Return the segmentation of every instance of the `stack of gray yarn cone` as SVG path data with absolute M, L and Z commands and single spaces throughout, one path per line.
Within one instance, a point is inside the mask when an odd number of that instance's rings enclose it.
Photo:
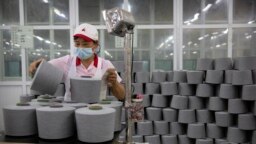
M 96 105 L 102 107 L 102 109 L 92 109 L 88 108 L 89 104 L 72 101 L 67 102 L 54 96 L 48 95 L 41 95 L 36 98 L 31 100 L 27 99 L 20 99 L 23 101 L 14 106 L 10 106 L 3 108 L 5 130 L 5 134 L 9 136 L 25 136 L 38 135 L 39 138 L 48 140 L 52 140 L 56 141 L 71 137 L 77 133 L 78 139 L 80 141 L 90 143 L 100 143 L 113 140 L 114 136 L 114 132 L 117 132 L 121 130 L 121 123 L 122 107 L 123 103 L 119 101 L 109 100 L 114 98 L 110 96 L 104 101 Z M 31 97 L 26 95 L 26 97 Z
M 137 91 L 133 94 L 144 94 L 143 102 L 145 114 L 145 120 L 143 121 L 134 123 L 133 138 L 133 142 L 146 142 L 154 144 L 243 144 L 256 144 L 256 57 L 240 57 L 235 59 L 227 58 L 210 59 L 206 58 L 198 59 L 196 70 L 184 71 L 155 71 L 151 73 L 143 71 L 134 73 L 134 81 L 133 85 Z M 125 139 L 125 132 L 120 137 L 120 141 Z M 122 120 L 126 120 L 123 114 Z

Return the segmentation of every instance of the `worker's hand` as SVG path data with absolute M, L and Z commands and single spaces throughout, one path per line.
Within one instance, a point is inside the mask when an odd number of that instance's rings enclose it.
M 45 59 L 42 58 L 40 59 L 39 59 L 31 63 L 29 67 L 29 74 L 32 78 L 33 77 L 35 73 L 37 68 L 41 62 L 41 61 Z
M 107 77 L 106 78 L 107 84 L 109 87 L 113 87 L 114 86 L 118 83 L 117 80 L 117 76 L 116 72 L 114 68 L 109 68 L 108 70 L 107 68 L 106 74 L 107 72 Z

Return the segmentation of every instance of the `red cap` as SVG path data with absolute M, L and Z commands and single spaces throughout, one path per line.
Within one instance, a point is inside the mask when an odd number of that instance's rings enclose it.
M 77 37 L 81 38 L 87 42 L 91 42 L 94 41 L 90 38 L 84 35 L 80 34 L 75 34 L 74 37 Z

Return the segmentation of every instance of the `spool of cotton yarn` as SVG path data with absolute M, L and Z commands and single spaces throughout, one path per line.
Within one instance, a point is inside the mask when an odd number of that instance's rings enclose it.
M 74 107 L 76 109 L 80 108 L 87 107 L 88 104 L 84 103 L 80 103 L 72 101 L 69 101 L 61 103 L 64 105 L 62 106 L 69 107 Z
M 99 102 L 100 98 L 101 85 L 101 81 L 100 79 L 88 78 L 78 77 L 74 77 L 70 79 L 71 87 L 71 100 L 74 101 L 86 103 L 95 103 Z
M 77 127 L 77 131 L 78 139 L 83 142 L 92 143 L 97 143 L 109 141 L 113 139 L 115 126 L 115 109 L 106 107 L 99 106 L 93 107 L 91 107 L 96 105 L 91 105 L 91 106 L 84 108 L 77 109 L 75 112 L 76 121 Z
M 19 104 L 15 106 L 10 106 L 3 108 L 3 112 L 5 131 L 6 135 L 13 136 L 28 136 L 33 135 L 37 133 L 36 114 L 36 112 L 35 107 L 31 106 L 28 104 Z
M 120 131 L 121 129 L 121 123 L 122 107 L 123 103 L 119 101 L 102 101 L 100 104 L 101 106 L 106 107 L 114 108 L 116 110 L 115 121 L 115 131 Z
M 74 112 L 75 108 L 71 107 L 64 107 L 61 105 L 52 105 L 54 106 L 46 107 L 41 107 L 36 109 L 39 137 L 45 139 L 61 139 L 71 137 L 74 133 L 75 128 L 74 123 Z
M 64 74 L 64 72 L 59 69 L 55 67 L 49 63 L 43 60 L 40 64 L 34 76 L 33 81 L 32 79 L 31 89 L 39 92 L 45 94 L 49 94 L 53 95 L 55 92 L 58 86 L 61 82 Z

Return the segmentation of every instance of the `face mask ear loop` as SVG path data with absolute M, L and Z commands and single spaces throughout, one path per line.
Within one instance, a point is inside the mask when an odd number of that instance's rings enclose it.
M 98 56 L 101 50 L 101 46 L 99 44 L 97 49 L 96 47 L 97 51 L 95 52 Z

